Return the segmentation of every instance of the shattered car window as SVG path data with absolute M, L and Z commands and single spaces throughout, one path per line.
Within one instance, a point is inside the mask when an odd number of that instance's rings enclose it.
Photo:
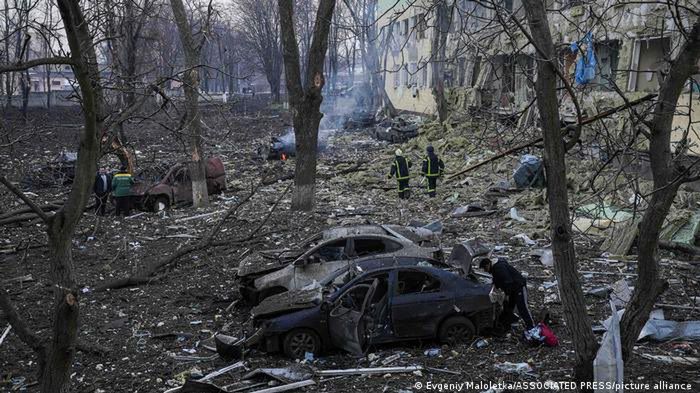
M 317 257 L 323 261 L 329 261 L 340 260 L 344 258 L 345 245 L 346 241 L 343 239 L 332 242 L 320 248 L 312 255 Z
M 415 271 L 400 271 L 398 274 L 398 279 L 397 294 L 402 295 L 416 293 L 421 293 L 438 292 L 440 289 L 440 281 L 434 277 L 423 272 Z
M 349 290 L 340 298 L 339 303 L 343 308 L 349 309 L 354 311 L 361 312 L 364 301 L 371 284 L 358 284 Z
M 354 239 L 354 247 L 355 253 L 358 257 L 380 253 L 386 252 L 386 245 L 383 239 Z

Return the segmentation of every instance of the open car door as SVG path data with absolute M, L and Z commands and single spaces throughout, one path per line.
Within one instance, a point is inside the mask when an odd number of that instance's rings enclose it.
M 334 346 L 341 348 L 355 355 L 362 356 L 366 347 L 367 342 L 365 321 L 364 317 L 369 310 L 371 301 L 379 283 L 379 279 L 375 279 L 370 283 L 365 282 L 355 285 L 348 290 L 332 304 L 328 319 L 329 335 Z

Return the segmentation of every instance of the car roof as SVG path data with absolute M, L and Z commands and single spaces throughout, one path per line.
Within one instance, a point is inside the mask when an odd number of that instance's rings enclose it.
M 463 280 L 468 283 L 467 280 L 454 273 L 437 268 L 432 267 L 412 266 L 393 266 L 391 267 L 387 267 L 376 269 L 363 273 L 344 285 L 337 291 L 330 296 L 334 298 L 345 292 L 345 289 L 350 287 L 365 279 L 371 275 L 377 275 L 383 273 L 388 273 L 395 270 L 412 271 L 416 271 L 421 272 L 435 276 L 444 281 L 448 281 Z
M 323 286 L 329 284 L 337 278 L 346 272 L 351 268 L 356 266 L 361 263 L 372 262 L 378 262 L 386 260 L 405 259 L 410 259 L 423 260 L 433 264 L 439 264 L 446 265 L 432 258 L 413 256 L 370 256 L 350 261 L 344 266 L 330 273 L 319 282 Z M 373 273 L 379 270 L 390 270 L 393 268 L 414 267 L 411 265 L 403 265 L 399 266 L 395 266 L 385 267 L 363 271 L 358 277 L 369 273 Z M 439 268 L 435 268 L 438 270 L 443 270 Z

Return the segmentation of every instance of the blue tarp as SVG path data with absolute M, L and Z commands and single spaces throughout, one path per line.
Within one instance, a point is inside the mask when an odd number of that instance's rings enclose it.
M 580 56 L 576 62 L 575 77 L 576 84 L 581 85 L 587 84 L 595 78 L 597 62 L 593 42 L 592 35 L 589 31 L 581 42 L 586 45 L 586 52 L 585 56 Z M 571 51 L 575 53 L 579 50 L 579 42 L 573 42 L 570 47 Z

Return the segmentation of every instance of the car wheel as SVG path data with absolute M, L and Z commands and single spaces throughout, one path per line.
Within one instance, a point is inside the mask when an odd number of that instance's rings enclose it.
M 161 195 L 161 196 L 156 197 L 152 204 L 153 211 L 157 213 L 161 211 L 168 210 L 170 207 L 169 198 L 165 196 Z
M 286 334 L 284 339 L 283 348 L 285 355 L 293 359 L 303 359 L 307 352 L 317 355 L 320 353 L 321 347 L 321 342 L 319 337 L 313 330 L 301 328 L 302 329 L 296 329 Z
M 476 330 L 472 322 L 464 316 L 453 316 L 444 321 L 439 331 L 438 337 L 441 342 L 453 345 L 470 341 L 474 337 Z

